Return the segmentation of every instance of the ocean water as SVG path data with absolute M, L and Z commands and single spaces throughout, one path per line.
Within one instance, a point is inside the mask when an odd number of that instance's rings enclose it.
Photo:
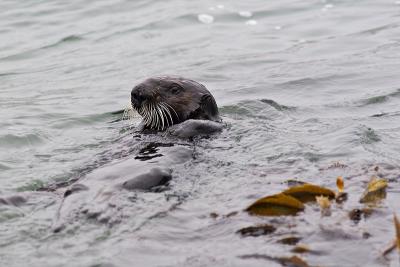
M 124 0 L 118 1 L 2 0 L 0 5 L 0 197 L 22 195 L 28 201 L 20 205 L 0 205 L 0 266 L 93 266 L 281 266 L 276 258 L 296 255 L 312 266 L 394 266 L 400 259 L 395 251 L 383 258 L 382 251 L 394 240 L 393 212 L 400 213 L 400 1 L 390 0 L 178 1 Z M 161 193 L 116 191 L 119 198 L 115 224 L 107 223 L 79 216 L 74 203 L 64 231 L 53 233 L 52 228 L 62 198 L 63 188 L 50 192 L 38 191 L 42 186 L 78 180 L 88 175 L 96 182 L 96 175 L 106 170 L 117 176 L 121 174 L 121 166 L 135 165 L 136 147 L 145 141 L 133 139 L 129 122 L 121 120 L 121 110 L 129 106 L 131 87 L 148 77 L 169 74 L 191 78 L 204 84 L 215 95 L 225 127 L 223 132 L 208 139 L 186 144 L 189 150 L 195 146 L 196 157 L 173 165 L 173 179 L 169 188 Z M 296 179 L 336 189 L 336 176 L 343 176 L 349 199 L 343 206 L 334 206 L 330 217 L 321 217 L 317 206 L 311 204 L 297 217 L 267 218 L 251 216 L 242 211 L 258 198 L 276 193 L 286 188 L 287 179 Z M 386 199 L 373 208 L 373 213 L 356 223 L 348 218 L 348 211 L 365 208 L 358 200 L 370 178 L 375 175 L 387 178 L 389 185 Z M 237 233 L 238 229 L 264 223 L 276 225 L 277 232 L 257 237 L 243 237 Z M 280 239 L 295 236 L 311 249 L 311 253 L 297 254 L 292 252 L 293 246 L 281 244 Z

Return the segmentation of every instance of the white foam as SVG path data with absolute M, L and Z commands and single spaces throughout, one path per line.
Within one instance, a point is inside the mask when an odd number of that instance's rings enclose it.
M 203 23 L 206 24 L 210 24 L 214 22 L 214 17 L 210 15 L 206 14 L 199 14 L 198 16 L 198 20 Z
M 248 25 L 252 25 L 250 26 L 257 25 L 257 21 L 255 20 L 247 20 L 245 24 Z
M 252 15 L 252 12 L 248 11 L 240 11 L 238 14 L 243 17 L 248 17 L 246 18 L 252 17 L 253 13 Z

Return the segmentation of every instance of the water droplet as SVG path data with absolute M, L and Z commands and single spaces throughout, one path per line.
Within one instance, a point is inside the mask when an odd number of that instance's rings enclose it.
M 251 26 L 256 25 L 257 25 L 257 21 L 255 20 L 247 20 L 246 23 L 246 25 L 253 25 Z
M 281 30 L 283 28 L 280 26 L 275 26 L 274 29 L 277 30 Z
M 252 12 L 248 11 L 240 11 L 239 14 L 240 16 L 245 17 L 252 17 L 253 13 L 252 15 Z
M 224 5 L 220 4 L 216 6 L 218 7 L 216 8 L 223 9 L 224 9 Z
M 324 8 L 329 9 L 329 8 L 333 8 L 335 6 L 332 4 L 326 4 L 324 7 Z
M 210 15 L 206 14 L 199 14 L 198 16 L 198 20 L 203 23 L 208 24 L 210 24 L 214 22 L 214 17 Z

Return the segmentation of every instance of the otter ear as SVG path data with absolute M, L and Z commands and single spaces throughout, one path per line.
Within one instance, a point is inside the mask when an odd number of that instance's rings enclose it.
M 203 110 L 204 110 L 209 117 L 210 120 L 217 121 L 221 121 L 219 114 L 218 108 L 215 100 L 213 96 L 209 94 L 206 94 L 201 97 L 200 107 L 201 105 L 202 109 Z

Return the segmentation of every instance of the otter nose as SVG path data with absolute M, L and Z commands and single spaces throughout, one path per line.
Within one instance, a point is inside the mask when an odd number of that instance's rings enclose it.
M 132 105 L 136 106 L 140 106 L 142 102 L 144 99 L 144 98 L 140 91 L 136 88 L 134 88 L 131 93 L 131 101 Z

